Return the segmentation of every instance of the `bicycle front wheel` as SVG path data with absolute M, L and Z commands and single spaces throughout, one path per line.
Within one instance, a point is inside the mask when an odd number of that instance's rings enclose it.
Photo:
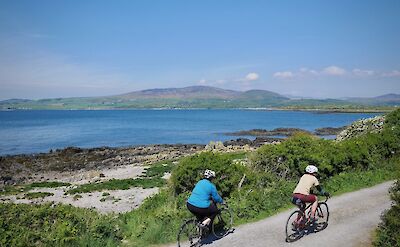
M 201 238 L 201 232 L 199 228 L 195 219 L 190 219 L 185 222 L 181 227 L 178 236 L 177 241 L 178 239 L 178 247 L 191 247 L 198 246 L 200 242 Z
M 215 237 L 219 239 L 225 236 L 231 231 L 233 223 L 233 217 L 231 212 L 228 207 L 224 207 L 220 209 L 218 210 L 220 210 L 216 217 L 214 218 L 212 226 L 212 232 Z
M 298 210 L 292 213 L 289 217 L 286 224 L 286 242 L 293 242 L 301 238 L 302 237 L 302 233 L 305 227 L 305 221 L 304 214 L 302 211 Z
M 329 216 L 329 212 L 328 205 L 324 202 L 319 202 L 318 205 L 316 212 L 317 225 L 316 226 L 316 231 L 321 231 L 325 229 L 328 225 Z

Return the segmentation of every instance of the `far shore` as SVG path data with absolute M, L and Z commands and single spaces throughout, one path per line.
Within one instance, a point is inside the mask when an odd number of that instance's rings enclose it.
M 113 108 L 90 107 L 86 108 L 40 108 L 36 109 L 30 108 L 0 108 L 0 111 L 33 111 L 42 110 L 55 111 L 59 110 L 66 111 L 90 111 L 123 110 L 243 110 L 266 111 L 293 111 L 306 112 L 327 113 L 385 113 L 390 112 L 398 108 L 397 107 L 383 108 L 317 108 L 307 108 L 275 107 L 262 107 L 240 108 L 171 108 L 167 107 L 153 108 Z

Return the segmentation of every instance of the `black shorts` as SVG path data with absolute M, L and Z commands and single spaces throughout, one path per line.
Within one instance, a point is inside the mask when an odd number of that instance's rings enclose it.
M 206 217 L 210 217 L 212 219 L 217 215 L 218 211 L 218 209 L 215 203 L 213 202 L 211 202 L 210 206 L 207 208 L 200 208 L 193 205 L 188 202 L 187 203 L 187 207 L 190 212 L 196 216 L 198 220 L 202 220 Z

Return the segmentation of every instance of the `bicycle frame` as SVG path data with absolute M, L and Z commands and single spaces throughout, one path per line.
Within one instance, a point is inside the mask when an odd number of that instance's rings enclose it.
M 298 222 L 302 222 L 303 227 L 307 227 L 309 225 L 309 221 L 311 214 L 311 208 L 313 204 L 314 203 L 308 203 L 302 202 L 305 204 L 309 204 L 304 207 L 297 206 L 302 213 L 302 217 L 297 219 L 300 221 Z M 319 200 L 318 205 L 321 203 L 325 203 L 328 201 L 329 197 L 326 197 L 324 201 L 320 201 Z M 317 213 L 319 214 L 318 210 L 318 206 L 315 213 L 317 214 Z

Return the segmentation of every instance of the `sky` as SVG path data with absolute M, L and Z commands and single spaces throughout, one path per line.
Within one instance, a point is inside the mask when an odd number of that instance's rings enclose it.
M 390 93 L 400 93 L 400 0 L 318 1 L 271 1 L 239 0 L 235 1 L 213 0 L 192 1 L 122 0 L 115 1 L 65 0 L 18 1 L 0 0 L 0 100 L 15 98 L 37 99 L 44 98 L 97 96 L 113 95 L 145 89 L 179 87 L 202 85 L 242 91 L 253 89 L 263 89 L 295 97 L 332 98 L 355 97 L 372 97 Z

